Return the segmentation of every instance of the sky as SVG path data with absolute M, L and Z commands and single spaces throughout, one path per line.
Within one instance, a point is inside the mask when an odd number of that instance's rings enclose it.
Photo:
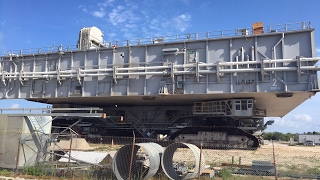
M 18 0 L 0 0 L 0 53 L 11 50 L 48 47 L 55 45 L 75 45 L 78 39 L 78 35 L 81 28 L 95 26 L 104 32 L 104 40 L 109 41 L 156 37 L 167 35 L 171 35 L 250 27 L 252 23 L 261 21 L 265 25 L 281 24 L 306 21 L 311 21 L 315 30 L 315 39 L 317 56 L 320 57 L 320 0 L 245 0 L 241 1 L 227 0 L 220 1 L 212 0 L 141 0 L 137 1 L 121 0 L 84 0 L 80 1 L 66 0 L 45 1 L 41 0 L 24 1 Z M 276 122 L 265 131 L 269 132 L 286 132 L 299 133 L 316 131 L 320 132 L 320 92 L 317 95 L 309 99 L 282 118 L 272 118 Z M 0 108 L 7 108 L 48 107 L 44 104 L 33 103 L 22 100 L 0 100 Z

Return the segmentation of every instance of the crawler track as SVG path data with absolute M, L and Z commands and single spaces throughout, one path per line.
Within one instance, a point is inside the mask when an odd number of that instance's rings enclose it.
M 247 132 L 235 127 L 186 127 L 174 133 L 170 136 L 170 140 L 176 140 L 183 141 L 194 144 L 200 146 L 202 140 L 203 148 L 218 149 L 243 149 L 254 150 L 258 148 L 259 146 L 259 142 L 258 138 Z M 196 135 L 200 132 L 219 132 L 226 133 L 227 137 L 229 137 L 225 140 L 218 140 L 216 139 L 212 140 L 203 138 L 183 139 L 179 138 L 180 135 L 187 135 L 185 136 L 192 135 Z M 235 136 L 239 136 L 239 140 L 230 140 L 232 135 L 234 138 Z M 247 139 L 243 138 L 246 137 Z

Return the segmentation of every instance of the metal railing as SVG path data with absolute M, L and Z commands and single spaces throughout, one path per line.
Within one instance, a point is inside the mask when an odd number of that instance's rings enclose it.
M 100 116 L 102 109 L 95 107 L 91 107 L 93 108 L 1 108 L 0 110 L 0 114 L 24 114 L 28 115 L 32 114 L 43 115 L 52 115 L 57 114 L 55 115 L 62 114 L 68 117 L 68 114 L 72 115 L 79 114 L 94 114 L 92 115 L 99 114 Z
M 199 40 L 211 39 L 227 37 L 239 36 L 252 35 L 253 33 L 253 27 L 249 27 L 245 28 L 240 28 L 223 30 L 215 31 L 203 32 L 182 34 L 178 35 L 174 35 L 158 37 L 144 38 L 139 39 L 125 40 L 107 41 L 103 43 L 104 47 L 101 48 L 111 48 L 125 46 L 130 46 L 151 44 L 155 44 L 186 41 Z M 65 46 L 61 45 L 57 46 L 54 43 L 52 46 L 40 48 L 34 48 L 15 50 L 4 51 L 3 56 L 32 54 L 51 53 L 59 52 L 64 51 L 71 51 L 78 50 L 77 45 L 71 45 Z M 264 27 L 264 33 L 269 33 L 284 32 L 301 30 L 312 29 L 312 25 L 310 21 L 300 22 L 281 24 L 269 25 Z

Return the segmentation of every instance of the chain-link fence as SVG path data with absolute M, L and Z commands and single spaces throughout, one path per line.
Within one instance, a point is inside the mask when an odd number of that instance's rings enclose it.
M 314 146 L 290 145 L 285 142 L 269 142 L 268 144 L 262 145 L 257 149 L 236 149 L 230 148 L 208 149 L 201 146 L 201 141 L 197 146 L 192 144 L 180 142 L 164 141 L 153 139 L 147 139 L 127 137 L 107 137 L 90 135 L 81 137 L 69 132 L 64 134 L 51 134 L 51 139 L 46 141 L 47 145 L 47 154 L 43 155 L 37 148 L 25 142 L 21 141 L 20 131 L 14 132 L 1 131 L 0 145 L 0 168 L 21 169 L 22 173 L 41 177 L 46 176 L 50 179 L 68 178 L 73 179 L 209 179 L 213 178 L 218 179 L 284 179 L 320 179 L 320 146 Z M 3 146 L 9 141 L 17 145 L 11 144 L 11 150 Z M 42 159 L 38 158 L 40 152 Z M 30 163 L 31 160 L 39 162 Z M 30 141 L 33 141 L 30 135 Z
M 251 179 L 298 178 L 306 179 L 311 178 L 318 179 L 320 170 L 318 163 L 319 146 L 294 146 L 281 142 L 270 143 L 254 149 L 244 149 L 243 142 L 250 142 L 240 138 L 239 146 L 229 144 L 225 141 L 214 142 L 213 140 L 202 142 L 192 141 L 194 143 L 169 141 L 165 139 L 158 139 L 109 136 L 102 136 L 98 134 L 79 135 L 76 131 L 69 127 L 47 134 L 42 128 L 36 128 L 21 120 L 20 116 L 0 121 L 0 163 L 0 167 L 10 169 L 30 175 L 39 176 L 46 176 L 50 179 L 66 178 L 77 179 L 207 179 L 214 178 Z M 210 142 L 219 146 L 209 146 Z M 180 140 L 184 140 L 183 136 Z

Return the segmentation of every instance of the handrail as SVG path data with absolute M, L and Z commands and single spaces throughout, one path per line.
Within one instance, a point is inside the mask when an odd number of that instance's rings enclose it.
M 95 107 L 90 107 L 92 108 L 0 108 L 0 114 L 2 114 L 5 112 L 13 112 L 11 111 L 17 112 L 20 114 L 34 114 L 32 113 L 41 114 L 49 114 L 54 112 L 52 111 L 62 111 L 59 113 L 70 113 L 70 111 L 90 111 L 85 113 L 91 114 L 100 113 L 97 111 L 102 111 L 103 109 Z
M 246 28 L 229 29 L 225 30 L 213 31 L 206 32 L 190 33 L 178 35 L 173 35 L 167 36 L 146 38 L 127 40 L 105 41 L 102 48 L 107 48 L 120 47 L 151 44 L 156 44 L 172 42 L 176 42 L 196 40 L 200 40 L 220 38 L 226 37 L 239 36 L 249 35 L 253 34 L 253 27 L 248 27 Z M 66 51 L 66 52 L 78 50 L 77 45 L 71 45 L 65 46 L 61 45 L 57 46 L 54 43 L 53 46 L 46 47 L 40 48 L 34 48 L 15 50 L 4 51 L 2 58 L 3 57 L 15 55 L 37 54 L 48 53 L 52 53 Z M 312 29 L 312 25 L 310 21 L 306 21 L 304 22 L 300 22 L 281 24 L 269 25 L 264 27 L 265 33 L 285 32 L 301 30 Z M 247 30 L 247 34 L 243 34 L 238 30 Z
M 10 72 L 0 71 L 0 79 L 21 79 L 21 81 L 27 78 L 68 78 L 87 77 L 112 76 L 116 80 L 117 78 L 121 79 L 121 76 L 136 75 L 159 75 L 168 76 L 172 74 L 176 75 L 187 74 L 196 74 L 196 71 L 194 69 L 184 70 L 177 70 L 177 68 L 189 68 L 206 67 L 209 69 L 198 70 L 198 74 L 215 74 L 224 73 L 247 72 L 287 71 L 297 71 L 299 67 L 301 70 L 311 70 L 320 71 L 320 67 L 313 65 L 306 66 L 302 65 L 298 67 L 264 67 L 263 63 L 264 64 L 287 62 L 297 62 L 299 59 L 278 59 L 274 60 L 252 61 L 209 63 L 195 64 L 197 63 L 189 64 L 181 64 L 167 65 L 158 66 L 128 67 L 123 68 L 121 67 L 108 68 L 92 69 L 63 70 L 56 71 L 38 72 Z M 229 67 L 236 65 L 246 65 L 261 64 L 261 67 L 239 68 L 233 69 Z M 313 58 L 298 58 L 302 61 L 319 61 L 320 59 L 318 56 Z M 219 69 L 219 72 L 216 71 Z

